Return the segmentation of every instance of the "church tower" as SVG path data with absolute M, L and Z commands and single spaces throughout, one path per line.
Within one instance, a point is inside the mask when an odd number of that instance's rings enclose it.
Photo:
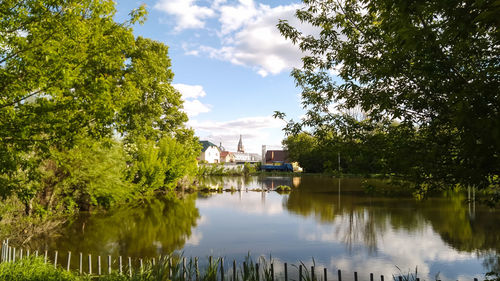
M 244 153 L 244 148 L 242 142 L 242 137 L 240 134 L 240 138 L 238 143 L 237 152 L 242 153 Z

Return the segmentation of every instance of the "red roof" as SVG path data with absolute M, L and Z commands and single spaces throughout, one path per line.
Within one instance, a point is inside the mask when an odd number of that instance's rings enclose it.
M 232 152 L 227 151 L 223 151 L 220 153 L 220 157 L 224 158 L 225 157 L 228 155 L 232 154 Z

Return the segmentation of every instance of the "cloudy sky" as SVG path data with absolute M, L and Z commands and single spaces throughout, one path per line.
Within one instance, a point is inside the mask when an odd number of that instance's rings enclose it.
M 147 23 L 133 27 L 135 34 L 163 42 L 170 47 L 170 55 L 173 70 L 175 74 L 174 85 L 183 95 L 185 102 L 184 107 L 190 118 L 189 124 L 203 141 L 207 139 L 217 144 L 221 143 L 231 151 L 235 151 L 239 135 L 243 135 L 243 142 L 247 151 L 259 153 L 263 144 L 276 146 L 281 144 L 284 123 L 271 117 L 275 110 L 286 112 L 289 117 L 296 118 L 302 114 L 298 90 L 289 73 L 294 66 L 299 66 L 301 54 L 298 49 L 280 35 L 276 27 L 279 19 L 288 19 L 291 23 L 297 22 L 292 15 L 300 5 L 299 0 L 156 0 L 132 1 L 119 0 L 117 4 L 117 21 L 124 21 L 132 9 L 145 4 L 149 13 Z

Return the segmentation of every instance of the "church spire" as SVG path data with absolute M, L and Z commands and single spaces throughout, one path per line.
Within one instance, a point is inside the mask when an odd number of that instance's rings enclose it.
M 244 149 L 242 141 L 242 136 L 240 133 L 240 138 L 238 143 L 237 152 L 244 153 Z

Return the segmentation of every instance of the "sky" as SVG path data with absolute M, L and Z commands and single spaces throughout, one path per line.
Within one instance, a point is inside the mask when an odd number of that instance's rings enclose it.
M 302 6 L 300 1 L 290 0 L 154 0 L 134 1 L 117 0 L 117 9 L 116 20 L 123 23 L 131 10 L 145 3 L 148 14 L 147 21 L 142 25 L 134 25 L 134 34 L 159 41 L 169 46 L 169 56 L 172 62 L 172 69 L 175 75 L 172 85 L 182 94 L 184 101 L 184 109 L 189 117 L 188 126 L 193 128 L 200 139 L 223 145 L 228 151 L 235 151 L 241 133 L 246 152 L 260 153 L 262 145 L 278 149 L 284 136 L 283 130 L 284 122 L 273 118 L 274 111 L 286 112 L 288 118 L 298 119 L 303 114 L 300 98 L 300 92 L 290 74 L 293 67 L 299 67 L 302 54 L 297 47 L 280 35 L 276 25 L 280 19 L 287 19 L 293 25 L 300 24 L 294 17 L 295 11 Z

